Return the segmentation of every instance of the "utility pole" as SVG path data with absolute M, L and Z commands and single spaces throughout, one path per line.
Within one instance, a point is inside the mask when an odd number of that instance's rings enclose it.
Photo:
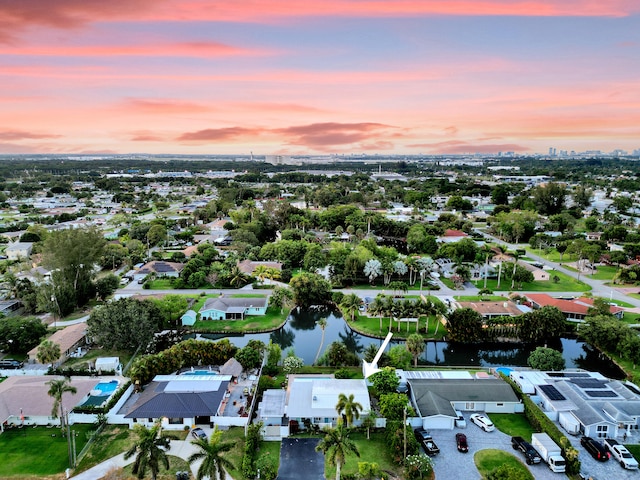
M 407 447 L 406 428 L 406 421 L 407 409 L 405 405 L 404 410 L 404 419 L 403 423 L 404 443 L 404 457 L 406 460 L 407 454 Z

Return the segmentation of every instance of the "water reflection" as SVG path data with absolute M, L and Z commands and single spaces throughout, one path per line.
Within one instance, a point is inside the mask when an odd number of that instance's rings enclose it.
M 302 358 L 306 365 L 311 365 L 321 344 L 322 330 L 316 323 L 322 318 L 326 319 L 325 335 L 320 354 L 322 356 L 333 341 L 343 341 L 350 351 L 362 356 L 363 352 L 372 345 L 378 348 L 384 340 L 364 336 L 352 330 L 344 321 L 340 312 L 324 309 L 315 309 L 308 311 L 293 311 L 286 324 L 280 329 L 270 333 L 252 334 L 233 336 L 222 334 L 201 334 L 196 337 L 211 340 L 226 338 L 239 347 L 244 347 L 251 339 L 260 340 L 267 343 L 271 340 L 281 346 L 284 351 L 292 347 L 296 355 Z M 475 366 L 479 367 L 506 366 L 526 366 L 528 356 L 535 347 L 517 344 L 491 343 L 472 345 L 462 345 L 439 341 L 426 343 L 424 351 L 418 360 L 419 365 L 440 366 Z M 575 338 L 562 338 L 549 342 L 547 346 L 562 352 L 567 368 L 582 368 L 597 371 L 610 378 L 625 378 L 618 367 L 589 345 Z M 388 348 L 403 343 L 392 339 Z M 380 336 L 387 335 L 384 326 Z

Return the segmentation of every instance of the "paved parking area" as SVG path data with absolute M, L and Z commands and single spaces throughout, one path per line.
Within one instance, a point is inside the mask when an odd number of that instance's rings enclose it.
M 509 436 L 497 430 L 487 433 L 469 421 L 469 414 L 463 414 L 467 423 L 467 428 L 463 429 L 456 428 L 452 430 L 431 430 L 430 432 L 436 443 L 440 449 L 440 453 L 433 458 L 435 476 L 437 480 L 469 480 L 482 479 L 474 463 L 473 457 L 477 451 L 485 449 L 500 449 L 514 455 L 529 469 L 536 480 L 557 480 L 567 478 L 564 474 L 553 473 L 544 463 L 536 465 L 527 466 L 523 455 L 513 450 Z M 461 453 L 457 451 L 455 436 L 458 432 L 464 433 L 467 437 L 469 448 L 469 453 Z M 618 478 L 609 476 L 604 478 Z
M 318 438 L 284 438 L 282 442 L 280 456 L 280 464 L 277 478 L 280 480 L 296 480 L 300 479 L 311 480 L 324 480 L 324 457 L 323 453 L 315 451 L 315 448 L 320 441 Z
M 575 436 L 567 435 L 572 445 L 578 449 L 582 467 L 582 472 L 587 474 L 597 480 L 617 480 L 640 479 L 640 472 L 637 470 L 627 470 L 622 468 L 618 462 L 614 459 L 604 462 L 600 462 L 594 459 L 580 444 L 580 440 L 581 436 Z M 618 442 L 624 443 L 619 437 Z

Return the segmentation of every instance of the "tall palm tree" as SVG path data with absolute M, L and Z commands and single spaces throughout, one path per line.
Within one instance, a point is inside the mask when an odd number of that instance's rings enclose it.
M 253 275 L 257 278 L 261 285 L 262 284 L 263 284 L 266 277 L 267 279 L 268 275 L 268 269 L 270 268 L 265 265 L 258 265 L 253 272 Z
M 406 340 L 406 347 L 408 351 L 412 354 L 414 361 L 414 367 L 417 367 L 417 360 L 420 354 L 424 352 L 425 346 L 424 340 L 420 334 L 415 333 L 408 336 Z
M 54 418 L 58 416 L 58 409 L 60 414 L 60 425 L 63 430 L 64 428 L 64 415 L 62 401 L 62 397 L 64 393 L 76 394 L 78 389 L 70 384 L 71 380 L 67 377 L 60 379 L 56 379 L 46 382 L 50 387 L 48 391 L 48 395 L 54 398 L 54 401 L 51 414 Z
M 355 401 L 354 394 L 350 394 L 347 398 L 346 394 L 340 393 L 338 398 L 338 402 L 336 405 L 336 410 L 339 415 L 343 415 L 346 421 L 346 426 L 349 427 L 354 418 L 359 420 L 360 414 L 363 408 L 360 403 Z
M 56 362 L 60 358 L 61 354 L 60 345 L 50 340 L 44 340 L 38 347 L 36 357 L 39 363 L 47 365 Z
M 139 479 L 145 478 L 147 469 L 150 470 L 152 480 L 156 479 L 162 465 L 167 470 L 170 468 L 169 461 L 166 451 L 170 448 L 170 437 L 159 437 L 161 426 L 161 422 L 159 419 L 150 429 L 141 424 L 134 425 L 134 430 L 138 437 L 134 445 L 124 454 L 124 458 L 128 459 L 135 455 L 137 455 L 133 464 L 132 472 Z
M 328 456 L 329 462 L 336 467 L 336 480 L 340 480 L 340 476 L 341 466 L 344 462 L 347 455 L 352 453 L 359 457 L 360 454 L 356 445 L 353 441 L 348 438 L 349 433 L 349 429 L 342 425 L 338 425 L 336 429 L 324 429 L 325 434 L 324 438 L 320 441 L 316 447 L 316 451 L 320 451 Z
M 230 442 L 222 442 L 222 436 L 223 432 L 216 429 L 213 432 L 209 440 L 200 438 L 191 442 L 195 446 L 200 449 L 188 457 L 187 461 L 191 464 L 202 459 L 202 462 L 196 474 L 196 480 L 202 480 L 206 477 L 213 479 L 226 480 L 226 473 L 225 469 L 234 469 L 235 467 L 231 461 L 225 458 L 225 454 L 233 448 L 234 444 Z
M 229 282 L 232 286 L 236 288 L 240 288 L 245 282 L 245 276 L 243 272 L 235 265 L 230 272 L 230 278 Z
M 351 318 L 351 322 L 355 320 L 355 316 L 358 311 L 362 301 L 359 296 L 353 293 L 351 294 L 345 295 L 339 305 L 344 315 Z
M 316 322 L 318 326 L 320 326 L 322 332 L 321 341 L 316 355 L 313 364 L 317 364 L 318 359 L 322 348 L 325 336 L 325 330 L 327 323 L 327 322 L 325 318 L 321 318 Z
M 379 330 L 382 331 L 382 319 L 384 315 L 385 311 L 385 304 L 384 295 L 377 295 L 368 307 L 368 312 L 374 315 L 378 315 L 380 320 Z

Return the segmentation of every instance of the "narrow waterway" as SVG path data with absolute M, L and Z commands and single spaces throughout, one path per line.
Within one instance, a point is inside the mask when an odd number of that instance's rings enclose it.
M 212 340 L 226 338 L 239 347 L 243 347 L 251 340 L 260 340 L 266 343 L 270 341 L 279 344 L 285 353 L 291 349 L 308 365 L 312 364 L 320 348 L 322 354 L 333 341 L 343 341 L 349 350 L 360 355 L 368 345 L 373 344 L 379 347 L 382 343 L 382 339 L 371 338 L 353 331 L 347 324 L 340 313 L 327 309 L 311 309 L 313 310 L 294 311 L 281 329 L 270 333 L 237 335 L 239 336 L 198 334 L 197 338 Z M 425 350 L 418 360 L 420 365 L 465 366 L 489 367 L 496 366 L 526 366 L 527 358 L 534 347 L 517 344 L 487 343 L 472 345 L 460 345 L 442 341 L 426 342 Z M 575 338 L 561 338 L 549 343 L 548 347 L 561 351 L 566 362 L 566 368 L 582 368 L 599 372 L 610 378 L 624 378 L 623 374 L 617 366 L 603 355 L 586 343 Z M 324 342 L 322 330 L 316 323 L 322 318 L 327 321 L 324 333 Z M 405 343 L 391 339 L 390 346 Z

